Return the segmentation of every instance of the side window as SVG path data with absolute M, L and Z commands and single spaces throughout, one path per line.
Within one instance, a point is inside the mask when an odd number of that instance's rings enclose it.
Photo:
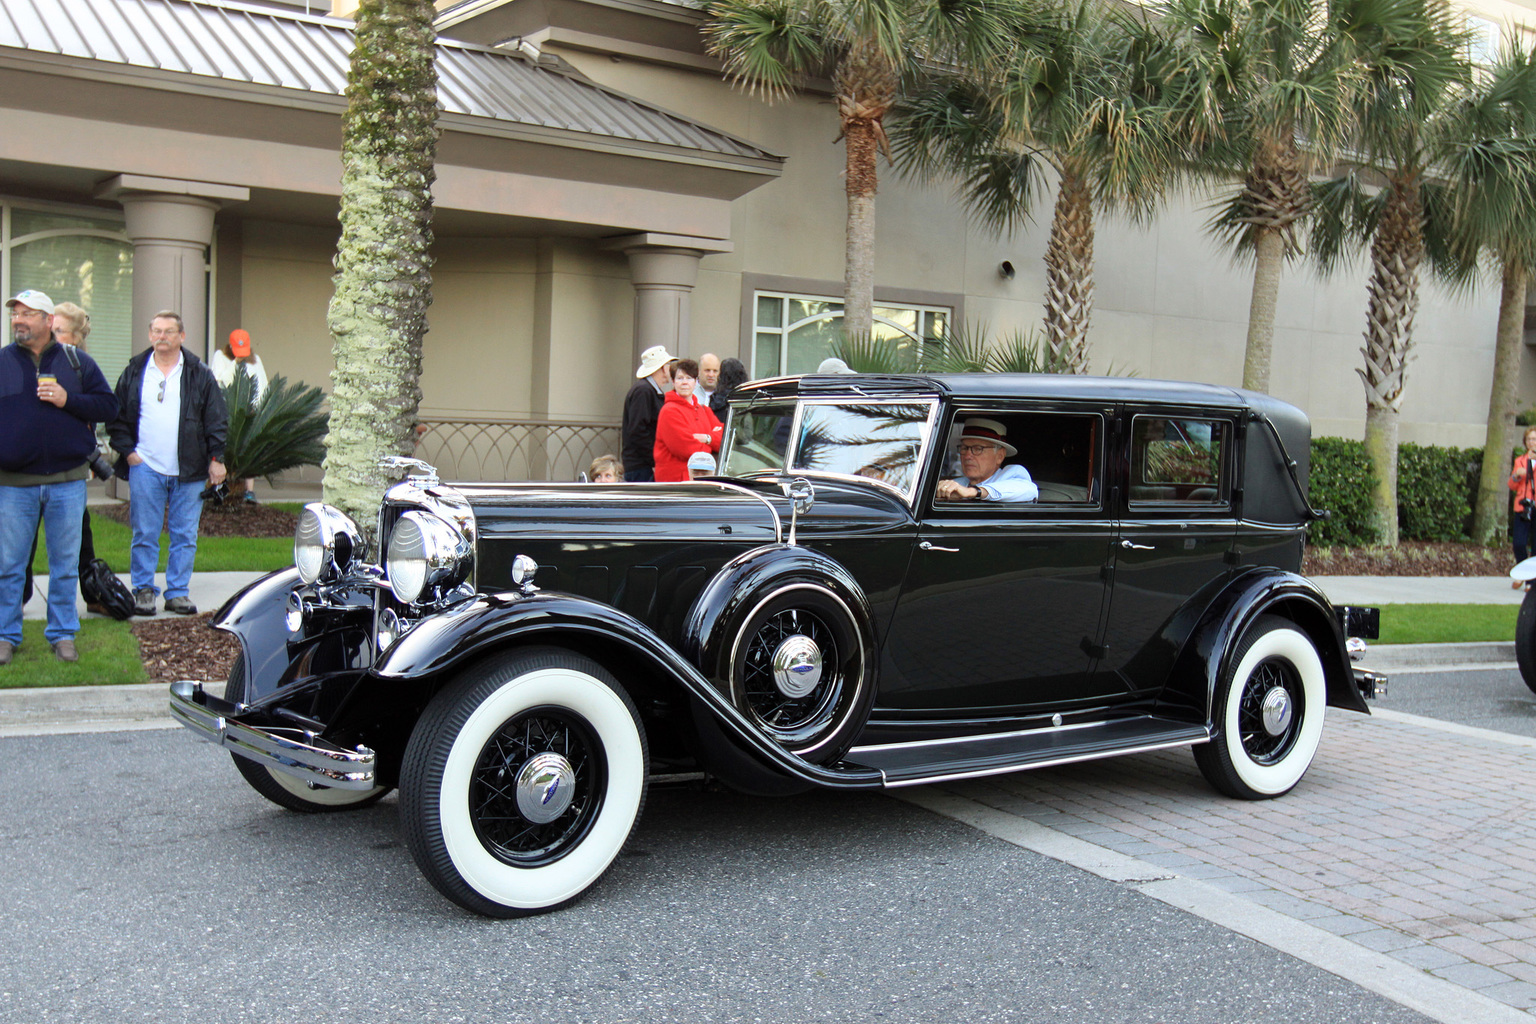
M 962 445 L 973 449 L 970 464 L 985 474 L 1000 457 L 994 479 L 999 480 L 998 499 L 966 503 L 966 508 L 997 508 L 1001 505 L 1035 507 L 1097 507 L 1100 501 L 1100 450 L 1104 424 L 1099 414 L 1055 412 L 1031 413 L 966 410 L 958 413 L 949 427 L 942 456 L 940 480 L 964 480 L 969 485 L 986 484 L 984 479 L 971 480 L 961 454 Z M 985 436 L 1000 427 L 1001 439 L 1012 452 L 985 449 Z M 943 482 L 935 499 L 943 508 L 952 504 L 942 497 Z M 1025 479 L 1033 486 L 1018 486 Z
M 1148 416 L 1136 416 L 1133 421 L 1132 435 L 1130 500 L 1132 504 L 1222 505 L 1226 503 L 1229 490 L 1225 453 L 1230 435 L 1230 424 L 1221 420 Z

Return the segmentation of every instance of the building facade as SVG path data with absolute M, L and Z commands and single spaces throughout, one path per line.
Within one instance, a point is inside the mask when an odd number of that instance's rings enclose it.
M 669 0 L 469 0 L 439 3 L 441 129 L 436 187 L 434 296 L 424 348 L 423 417 L 457 439 L 458 475 L 566 474 L 584 448 L 607 443 L 640 349 L 659 343 L 678 353 L 741 357 L 755 377 L 813 369 L 824 356 L 840 310 L 844 229 L 843 154 L 830 97 L 813 89 L 773 106 L 728 85 L 700 42 L 701 11 Z M 145 343 L 148 315 L 165 306 L 183 310 L 193 344 L 205 347 L 243 326 L 271 372 L 327 387 L 333 359 L 327 326 L 340 173 L 340 120 L 350 39 L 346 5 L 214 0 L 0 0 L 0 284 L 8 294 L 33 286 L 93 312 L 92 349 L 111 376 Z M 1177 196 L 1147 228 L 1107 219 L 1098 226 L 1092 368 L 1237 385 L 1241 377 L 1251 275 L 1203 231 L 1213 196 Z M 877 216 L 876 307 L 884 336 L 918 343 L 963 326 L 1000 335 L 1041 321 L 1048 207 L 1025 230 L 1001 239 L 974 225 L 948 188 L 907 182 L 883 165 Z M 1321 282 L 1305 266 L 1289 269 L 1282 285 L 1271 390 L 1311 414 L 1316 434 L 1362 435 L 1366 403 L 1357 375 L 1365 314 L 1364 260 Z M 1498 296 L 1496 283 L 1455 295 L 1429 283 L 1418 315 L 1401 431 L 1404 441 L 1469 445 L 1483 443 Z M 491 450 L 527 443 L 526 423 L 563 434 L 573 447 L 560 462 L 499 463 Z M 1527 9 L 1479 5 L 1496 36 Z M 1522 391 L 1536 405 L 1536 371 L 1526 359 Z

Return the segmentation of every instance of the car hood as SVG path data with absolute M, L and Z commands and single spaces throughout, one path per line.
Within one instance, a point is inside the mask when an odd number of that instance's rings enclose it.
M 683 484 L 552 484 L 504 485 L 457 484 L 453 486 L 473 507 L 480 540 L 548 539 L 605 541 L 663 537 L 673 540 L 730 540 L 755 544 L 774 543 L 788 526 L 788 501 L 736 486 L 701 481 Z

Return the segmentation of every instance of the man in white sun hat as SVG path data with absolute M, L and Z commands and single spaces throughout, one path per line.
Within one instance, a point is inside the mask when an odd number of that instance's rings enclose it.
M 654 346 L 643 351 L 636 375 L 638 381 L 629 391 L 624 401 L 621 440 L 621 461 L 625 468 L 624 479 L 628 482 L 649 482 L 654 480 L 654 451 L 657 420 L 665 398 L 665 391 L 670 382 L 670 364 L 676 360 L 663 346 Z
M 970 417 L 965 422 L 957 445 L 961 461 L 962 476 L 952 480 L 940 480 L 936 490 L 936 499 L 943 501 L 973 501 L 1028 502 L 1038 500 L 1039 491 L 1027 469 L 1018 465 L 1003 465 L 1004 459 L 1017 454 L 1017 450 L 1006 441 L 1007 426 L 996 420 L 983 417 Z

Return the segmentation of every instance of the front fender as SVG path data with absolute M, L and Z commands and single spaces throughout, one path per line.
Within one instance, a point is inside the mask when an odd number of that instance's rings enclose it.
M 384 678 L 417 678 L 449 672 L 495 650 L 521 643 L 552 643 L 579 648 L 582 641 L 597 638 L 623 646 L 630 657 L 643 660 L 647 668 L 674 680 L 757 760 L 792 777 L 817 785 L 838 788 L 878 788 L 884 784 L 882 772 L 850 765 L 815 766 L 790 753 L 755 728 L 698 669 L 642 622 L 606 604 L 561 593 L 517 594 L 484 594 L 424 620 L 385 651 L 373 670 Z
M 1368 707 L 1356 687 L 1341 630 L 1329 600 L 1313 582 L 1295 573 L 1271 569 L 1251 569 L 1230 582 L 1206 608 L 1179 655 L 1162 699 L 1209 719 L 1216 690 L 1243 635 L 1259 616 L 1275 613 L 1292 621 L 1313 640 L 1325 670 L 1328 705 L 1369 714 Z

